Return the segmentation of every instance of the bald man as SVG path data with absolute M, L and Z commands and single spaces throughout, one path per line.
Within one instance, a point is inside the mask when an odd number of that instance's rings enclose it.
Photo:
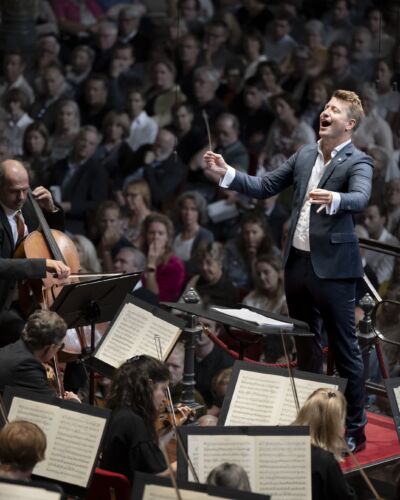
M 61 262 L 50 259 L 13 259 L 14 252 L 21 235 L 25 236 L 31 231 L 38 228 L 38 222 L 35 217 L 31 203 L 27 200 L 29 189 L 29 179 L 27 170 L 20 162 L 13 160 L 6 160 L 0 163 L 0 347 L 18 339 L 24 325 L 24 321 L 16 307 L 16 294 L 15 290 L 16 280 L 31 279 L 40 279 L 46 277 L 46 272 L 54 273 L 61 278 L 67 277 L 70 272 L 69 268 Z M 63 228 L 64 214 L 55 206 L 50 192 L 46 188 L 39 186 L 32 193 L 42 210 L 50 226 L 59 229 Z

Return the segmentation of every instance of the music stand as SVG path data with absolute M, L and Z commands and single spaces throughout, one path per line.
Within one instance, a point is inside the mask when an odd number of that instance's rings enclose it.
M 285 336 L 289 335 L 300 336 L 314 336 L 306 323 L 281 315 L 264 311 L 248 306 L 245 307 L 250 310 L 258 313 L 267 318 L 285 323 L 287 325 L 261 325 L 235 317 L 214 309 L 215 306 L 210 305 L 206 307 L 204 304 L 163 302 L 162 304 L 185 313 L 189 318 L 189 324 L 194 322 L 190 320 L 190 316 L 204 317 L 213 321 L 227 325 L 237 329 L 246 331 L 263 336 L 271 334 L 281 335 L 281 337 L 289 374 L 290 378 L 293 379 L 292 370 L 286 347 Z M 240 354 L 239 359 L 243 359 L 244 349 L 243 344 L 240 348 Z M 193 362 L 193 371 L 192 376 L 194 388 L 194 359 Z M 225 307 L 218 306 L 218 309 L 230 309 Z M 297 393 L 294 398 L 297 402 Z
M 90 325 L 91 329 L 91 338 L 90 347 L 81 353 L 87 356 L 93 354 L 95 347 L 95 327 L 96 323 L 111 321 L 115 315 L 126 295 L 133 289 L 140 278 L 141 272 L 135 273 L 128 273 L 115 276 L 105 276 L 99 279 L 81 281 L 68 284 L 64 286 L 51 307 L 51 310 L 57 312 L 66 322 L 69 328 L 75 328 Z M 94 372 L 90 368 L 90 377 L 89 400 L 92 405 L 94 401 Z

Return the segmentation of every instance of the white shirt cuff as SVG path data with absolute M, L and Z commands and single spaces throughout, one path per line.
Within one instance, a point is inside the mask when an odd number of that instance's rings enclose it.
M 227 170 L 224 177 L 219 181 L 219 186 L 225 188 L 229 188 L 235 177 L 236 172 L 234 168 L 228 165 L 227 166 Z
M 326 206 L 326 212 L 329 216 L 330 215 L 336 214 L 339 208 L 341 199 L 340 194 L 341 193 L 336 192 L 332 192 L 332 201 L 330 205 L 331 206 Z

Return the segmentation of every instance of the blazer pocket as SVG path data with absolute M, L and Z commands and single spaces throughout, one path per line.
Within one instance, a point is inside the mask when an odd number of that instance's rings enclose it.
M 356 234 L 354 233 L 332 233 L 330 236 L 330 242 L 334 244 L 339 243 L 356 243 L 358 242 L 358 238 Z

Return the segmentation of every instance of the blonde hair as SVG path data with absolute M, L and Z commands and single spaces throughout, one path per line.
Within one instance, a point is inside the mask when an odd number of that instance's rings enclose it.
M 296 419 L 292 424 L 301 426 L 308 425 L 310 428 L 311 444 L 333 453 L 337 460 L 341 460 L 341 454 L 344 448 L 343 431 L 345 423 L 346 411 L 346 400 L 341 392 L 333 389 L 325 388 L 319 388 L 310 395 L 300 410 Z
M 352 91 L 344 90 L 338 90 L 333 91 L 332 98 L 336 98 L 345 102 L 349 104 L 348 118 L 355 120 L 355 125 L 353 130 L 356 130 L 364 116 L 364 112 L 360 97 L 356 93 Z
M 101 265 L 99 260 L 96 249 L 92 241 L 83 235 L 75 234 L 72 239 L 76 246 L 79 246 L 81 253 L 81 257 L 80 266 L 88 272 L 92 272 L 97 273 L 101 272 Z

